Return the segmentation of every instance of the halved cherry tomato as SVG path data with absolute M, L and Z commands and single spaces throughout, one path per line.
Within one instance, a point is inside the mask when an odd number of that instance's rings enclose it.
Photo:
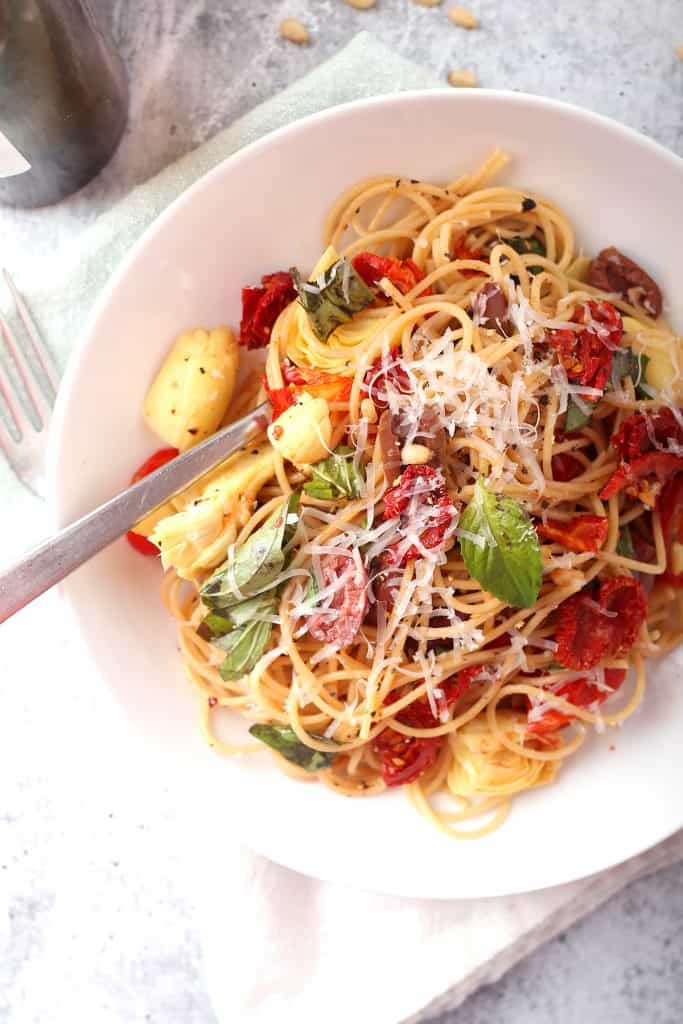
M 381 761 L 383 780 L 388 787 L 404 785 L 415 781 L 435 763 L 444 745 L 445 737 L 407 737 L 388 726 L 373 742 L 373 749 Z M 447 711 L 467 690 L 471 682 L 482 671 L 478 665 L 463 670 L 439 685 L 442 695 L 436 701 L 437 712 Z M 414 702 L 397 714 L 397 720 L 414 728 L 433 728 L 439 724 L 439 719 L 434 717 L 427 696 Z
M 277 420 L 282 413 L 288 408 L 294 404 L 294 396 L 290 387 L 286 386 L 279 388 L 270 388 L 267 379 L 264 374 L 263 381 L 264 387 L 270 400 L 273 410 L 273 420 Z
M 283 377 L 287 383 L 293 384 L 296 390 L 304 391 L 313 397 L 320 397 L 330 402 L 341 402 L 346 401 L 350 398 L 353 382 L 353 378 L 306 367 L 297 367 L 290 364 L 288 368 L 283 368 Z
M 579 679 L 566 684 L 555 691 L 556 695 L 563 698 L 577 707 L 584 708 L 596 703 L 602 704 L 611 694 L 585 679 Z M 540 717 L 528 720 L 527 732 L 535 736 L 544 736 L 562 729 L 573 720 L 573 716 L 568 715 L 556 708 L 547 708 Z M 621 686 L 626 676 L 626 669 L 605 668 L 605 683 L 614 692 Z
M 623 334 L 623 323 L 619 313 L 609 302 L 593 300 L 577 307 L 573 319 L 579 325 L 586 325 L 576 330 L 566 328 L 548 331 L 547 337 L 572 383 L 604 391 L 610 375 L 614 348 L 618 346 Z M 595 403 L 599 398 L 593 397 L 585 399 Z
M 647 615 L 647 596 L 640 582 L 627 576 L 619 576 L 602 581 L 596 596 L 591 588 L 584 589 L 561 604 L 558 610 L 558 623 L 556 634 L 558 662 L 567 667 L 582 670 L 593 668 L 603 660 L 624 653 L 632 646 Z
M 355 270 L 368 286 L 374 286 L 385 277 L 403 294 L 410 292 L 423 280 L 425 276 L 421 269 L 410 259 L 401 260 L 382 256 L 369 252 L 361 252 L 353 258 L 352 263 Z M 419 295 L 432 295 L 432 289 L 427 287 Z
M 568 482 L 574 479 L 584 471 L 584 466 L 579 460 L 569 453 L 560 453 L 552 457 L 552 471 L 554 480 L 558 482 Z
M 264 386 L 273 407 L 273 420 L 277 419 L 287 408 L 294 404 L 296 393 L 305 392 L 312 397 L 321 397 L 331 403 L 347 401 L 350 397 L 353 381 L 352 377 L 345 377 L 303 367 L 298 367 L 286 362 L 282 367 L 284 386 L 280 388 L 270 388 L 266 376 L 263 380 Z
M 130 481 L 131 485 L 136 483 L 179 455 L 178 448 L 162 448 L 153 453 L 135 472 Z M 130 530 L 126 535 L 126 539 L 133 548 L 141 554 L 147 556 L 158 555 L 160 550 L 145 537 Z
M 569 523 L 551 519 L 536 524 L 536 533 L 544 539 L 555 541 L 570 550 L 578 553 L 585 552 L 597 553 L 604 544 L 607 536 L 609 524 L 607 518 L 587 514 L 575 516 Z
M 410 465 L 405 469 L 392 488 L 385 493 L 383 520 L 406 518 L 405 527 L 409 527 L 419 515 L 422 520 L 420 526 L 424 526 L 420 534 L 420 542 L 425 549 L 433 549 L 441 543 L 456 511 L 441 473 L 430 466 Z M 394 548 L 387 549 L 387 556 L 392 564 L 404 565 L 409 561 L 420 557 L 420 552 L 416 545 L 412 545 L 404 552 L 400 554 L 400 543 Z
M 242 288 L 242 316 L 240 325 L 239 344 L 249 349 L 255 349 L 267 346 L 272 329 L 278 316 L 297 295 L 291 276 L 287 271 L 263 276 L 261 286 L 250 286 Z
M 662 530 L 667 550 L 667 568 L 661 579 L 675 587 L 683 587 L 683 473 L 676 476 L 667 483 L 660 495 L 658 503 L 661 519 Z

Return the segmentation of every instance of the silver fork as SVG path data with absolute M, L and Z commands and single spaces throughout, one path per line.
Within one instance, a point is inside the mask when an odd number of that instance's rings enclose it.
M 262 434 L 271 422 L 271 406 L 264 402 L 243 417 L 182 454 L 37 546 L 6 568 L 0 568 L 0 623 L 60 581 L 163 504 L 202 478 L 242 446 Z M 0 420 L 0 443 L 18 476 L 34 493 L 42 494 L 43 460 L 52 405 L 58 384 L 58 373 L 27 308 L 7 272 L 2 271 L 33 351 L 44 371 L 53 393 L 51 399 L 47 398 L 22 346 L 18 344 L 5 320 L 0 315 L 0 329 L 40 423 L 40 430 L 34 427 L 24 405 L 0 359 L 0 387 L 20 439 L 15 439 Z
M 3 269 L 2 274 L 24 328 L 25 340 L 23 344 L 16 338 L 4 317 L 0 313 L 0 327 L 6 346 L 22 381 L 38 422 L 37 428 L 31 420 L 22 395 L 18 391 L 1 358 L 0 361 L 0 389 L 17 436 L 12 434 L 0 418 L 0 444 L 19 479 L 37 496 L 44 496 L 44 466 L 48 427 L 59 382 L 59 374 L 54 360 L 43 342 L 33 319 L 23 299 L 16 288 L 7 270 Z M 29 354 L 40 363 L 49 387 L 45 388 L 31 365 Z

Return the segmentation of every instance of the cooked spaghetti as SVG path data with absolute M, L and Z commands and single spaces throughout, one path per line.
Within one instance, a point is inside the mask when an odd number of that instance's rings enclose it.
M 610 247 L 591 260 L 578 252 L 570 222 L 557 205 L 538 195 L 488 183 L 508 162 L 497 150 L 479 171 L 443 186 L 384 175 L 359 182 L 336 201 L 324 229 L 324 252 L 310 275 L 281 270 L 244 289 L 239 341 L 227 328 L 181 335 L 148 393 L 146 420 L 172 447 L 156 455 L 155 466 L 270 396 L 274 418 L 267 434 L 138 527 L 132 541 L 143 550 L 162 551 L 165 602 L 177 621 L 181 657 L 199 697 L 207 740 L 222 754 L 275 750 L 278 765 L 298 779 L 314 779 L 347 796 L 364 796 L 403 786 L 416 808 L 451 835 L 471 839 L 501 824 L 516 793 L 551 782 L 594 725 L 599 731 L 628 719 L 645 695 L 644 659 L 666 652 L 681 640 L 683 601 L 683 439 L 681 341 L 661 317 L 662 296 L 655 282 L 637 263 Z M 219 740 L 215 717 L 228 708 L 252 725 L 240 746 Z M 234 398 L 236 371 L 241 360 L 239 398 Z

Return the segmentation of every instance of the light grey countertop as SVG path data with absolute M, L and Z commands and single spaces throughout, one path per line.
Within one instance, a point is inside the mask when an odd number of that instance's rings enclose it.
M 97 0 L 123 53 L 131 81 L 131 120 L 121 147 L 110 167 L 79 195 L 54 208 L 29 212 L 0 210 L 0 241 L 18 275 L 67 242 L 129 189 L 325 59 L 363 28 L 443 77 L 453 68 L 474 69 L 483 86 L 532 92 L 570 101 L 610 116 L 644 132 L 683 156 L 683 65 L 675 53 L 683 38 L 683 0 L 573 0 L 572 4 L 542 0 L 471 0 L 482 26 L 473 33 L 454 28 L 444 16 L 451 0 L 429 9 L 407 0 L 379 0 L 374 10 L 358 12 L 340 0 Z M 108 1024 L 216 1024 L 201 974 L 199 936 L 183 881 L 185 866 L 173 852 L 173 834 L 182 824 L 174 816 L 173 795 L 142 781 L 131 802 L 106 791 L 92 813 L 94 847 L 86 852 L 70 850 L 66 820 L 81 809 L 52 791 L 50 774 L 40 770 L 18 741 L 0 726 L 0 743 L 16 752 L 0 783 L 0 1022 L 11 1024 L 61 1024 L 59 992 L 78 983 L 78 949 L 101 949 L 102 974 L 89 978 L 82 997 L 83 1013 L 74 1017 L 71 997 L 69 1023 Z M 683 864 L 636 883 L 446 1018 L 440 1024 L 674 1024 L 683 1018 Z M 31 990 L 45 956 L 62 947 L 69 962 L 51 964 L 56 999 L 40 998 Z M 300 48 L 277 38 L 279 20 L 296 15 L 310 28 L 312 44 Z M 170 851 L 161 865 L 153 854 L 145 801 L 155 794 L 156 848 L 161 827 Z M 44 717 L 60 714 L 57 700 L 41 705 Z M 88 906 L 72 884 L 80 870 Z M 64 900 L 70 901 L 67 914 L 51 914 Z M 64 771 L 74 781 L 80 769 L 73 765 Z M 5 724 L 12 721 L 13 705 L 9 696 Z

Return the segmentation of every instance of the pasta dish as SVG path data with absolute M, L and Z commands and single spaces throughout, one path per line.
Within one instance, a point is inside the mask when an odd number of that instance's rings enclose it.
M 682 341 L 665 322 L 660 287 L 635 260 L 612 246 L 585 256 L 562 209 L 544 197 L 492 182 L 509 160 L 496 150 L 481 168 L 444 186 L 388 175 L 363 180 L 339 197 L 328 216 L 321 255 L 314 268 L 265 268 L 261 282 L 243 287 L 240 328 L 191 329 L 176 339 L 146 397 L 144 419 L 166 445 L 136 472 L 137 479 L 269 398 L 273 421 L 261 437 L 137 526 L 128 539 L 141 553 L 161 554 L 164 601 L 177 623 L 181 658 L 198 697 L 207 740 L 218 752 L 233 754 L 272 752 L 283 771 L 351 796 L 368 796 L 401 786 L 420 813 L 458 839 L 482 836 L 502 823 L 516 794 L 551 782 L 590 733 L 621 724 L 646 695 L 645 661 L 676 646 L 683 630 L 683 416 Z M 244 743 L 221 739 L 220 719 L 227 712 L 245 718 Z

